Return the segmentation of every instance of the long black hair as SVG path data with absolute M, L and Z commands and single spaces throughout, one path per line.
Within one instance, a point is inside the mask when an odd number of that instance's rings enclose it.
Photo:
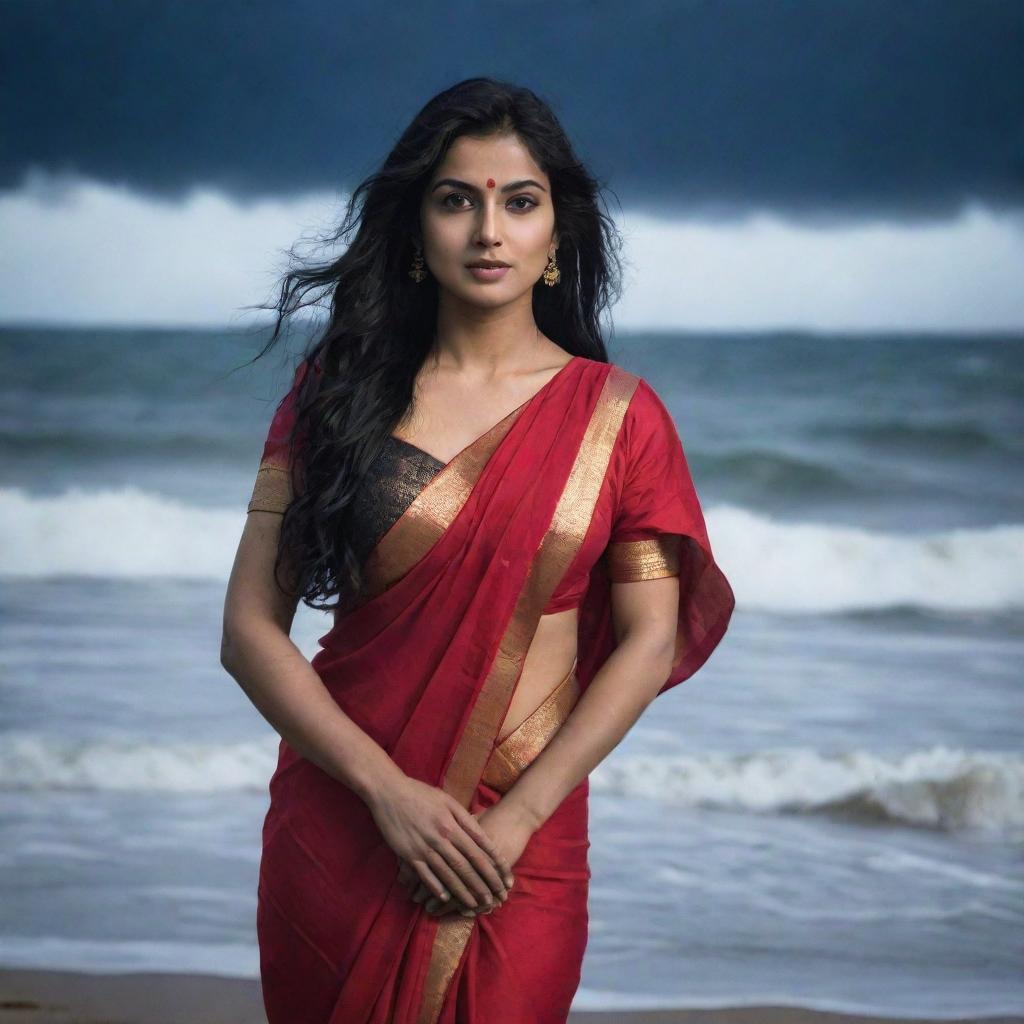
M 411 405 L 418 373 L 433 346 L 438 307 L 437 283 L 432 275 L 418 285 L 408 275 L 420 231 L 419 210 L 425 188 L 453 142 L 461 136 L 516 135 L 549 178 L 559 240 L 558 261 L 561 277 L 556 287 L 534 286 L 532 305 L 537 328 L 571 354 L 608 362 L 600 319 L 621 294 L 620 237 L 613 221 L 599 207 L 601 184 L 582 166 L 552 109 L 530 89 L 479 76 L 461 81 L 435 96 L 416 114 L 380 167 L 353 190 L 342 225 L 322 240 L 331 246 L 355 233 L 341 257 L 318 263 L 301 262 L 291 249 L 292 268 L 284 275 L 275 304 L 252 307 L 277 311 L 273 333 L 256 360 L 276 344 L 286 317 L 331 295 L 326 325 L 311 339 L 304 358 L 320 372 L 306 372 L 297 395 L 292 436 L 294 497 L 283 519 L 274 571 L 279 587 L 320 611 L 357 604 L 365 587 L 359 559 L 349 540 L 348 522 L 357 485 Z M 282 583 L 281 570 L 287 562 L 289 579 Z

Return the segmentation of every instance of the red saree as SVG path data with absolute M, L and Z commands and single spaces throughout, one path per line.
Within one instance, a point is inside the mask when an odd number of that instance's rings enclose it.
M 500 800 L 566 717 L 615 644 L 610 617 L 610 582 L 680 574 L 681 589 L 675 663 L 660 693 L 688 678 L 706 661 L 726 630 L 734 605 L 732 589 L 713 558 L 700 507 L 672 418 L 647 382 L 613 365 L 575 356 L 534 396 L 448 462 L 381 539 L 365 563 L 371 596 L 335 621 L 312 662 L 335 701 L 412 777 L 444 788 L 475 814 Z M 513 868 L 517 881 L 506 902 L 484 917 L 431 916 L 397 883 L 398 863 L 361 798 L 281 742 L 264 828 L 257 915 L 263 996 L 270 1024 L 554 1024 L 565 1021 L 579 981 L 588 925 L 588 780 L 584 779 L 535 833 Z M 498 736 L 539 618 L 548 610 L 576 605 L 580 606 L 577 666 L 533 714 L 507 737 Z M 249 510 L 283 511 L 292 495 L 285 445 L 302 365 L 271 426 Z

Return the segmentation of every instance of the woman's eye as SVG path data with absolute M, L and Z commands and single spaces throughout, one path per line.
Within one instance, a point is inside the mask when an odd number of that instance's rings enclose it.
M 525 210 L 538 205 L 533 199 L 527 196 L 518 196 L 510 200 L 510 204 L 525 202 L 526 206 L 517 206 L 513 208 L 521 212 Z M 449 202 L 455 199 L 469 199 L 464 193 L 450 193 L 443 199 L 443 205 L 450 206 L 453 208 L 464 208 L 457 204 Z

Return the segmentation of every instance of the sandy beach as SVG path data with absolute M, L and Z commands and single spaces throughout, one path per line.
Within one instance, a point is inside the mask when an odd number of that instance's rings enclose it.
M 0 968 L 0 1024 L 223 1024 L 266 1024 L 257 981 L 208 975 L 143 973 L 103 974 Z M 868 1024 L 890 1020 L 912 1020 L 921 1024 L 940 1024 L 936 1018 L 880 1018 L 771 1006 L 720 1009 L 584 1012 L 571 1014 L 570 1024 L 743 1024 Z M 945 1018 L 942 1024 L 1024 1024 L 1024 1017 Z

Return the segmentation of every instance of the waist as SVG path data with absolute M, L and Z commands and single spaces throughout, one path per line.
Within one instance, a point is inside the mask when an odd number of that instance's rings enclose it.
M 524 720 L 509 733 L 496 741 L 482 775 L 482 781 L 503 794 L 508 790 L 547 744 L 568 717 L 579 699 L 581 688 L 577 673 L 578 655 L 571 669 L 542 703 Z

